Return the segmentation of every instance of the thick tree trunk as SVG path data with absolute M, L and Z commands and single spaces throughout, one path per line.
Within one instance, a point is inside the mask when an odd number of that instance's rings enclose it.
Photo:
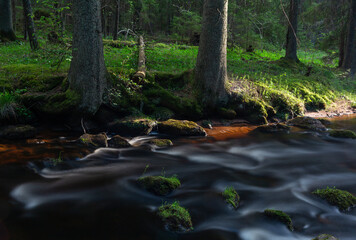
M 120 13 L 120 0 L 116 0 L 115 18 L 115 21 L 113 35 L 113 40 L 117 40 L 118 38 L 119 25 Z
M 350 12 L 350 17 L 349 21 L 347 37 L 347 41 L 345 49 L 345 55 L 342 67 L 345 69 L 347 69 L 351 68 L 353 58 L 355 42 L 355 38 L 356 18 L 356 0 L 352 0 L 352 6 Z
M 343 63 L 345 56 L 345 52 L 346 36 L 346 26 L 343 26 L 340 34 L 339 45 L 339 61 L 338 66 L 340 69 L 343 65 Z
M 104 62 L 102 35 L 102 31 L 100 11 L 101 10 L 100 1 L 94 0 L 77 0 L 72 3 L 74 26 L 73 33 L 72 60 L 68 76 L 69 85 L 70 89 L 74 91 L 80 95 L 80 102 L 78 108 L 80 113 L 92 115 L 96 113 L 103 101 L 103 96 L 107 91 L 109 83 L 109 77 Z
M 299 60 L 297 56 L 297 39 L 298 19 L 298 14 L 300 2 L 300 0 L 291 0 L 290 3 L 290 8 L 288 24 L 287 41 L 286 50 L 286 54 L 285 58 L 288 59 L 298 62 L 299 62 Z
M 11 0 L 12 8 L 12 17 L 13 29 L 15 33 L 16 31 L 16 0 Z
M 38 49 L 38 43 L 36 35 L 34 21 L 33 21 L 31 1 L 29 0 L 23 0 L 23 7 L 26 25 L 28 35 L 30 43 L 31 49 L 35 50 Z
M 228 96 L 226 88 L 227 76 L 227 27 L 228 5 L 228 0 L 205 0 L 204 7 L 202 29 L 196 67 L 196 82 L 201 94 L 201 99 L 204 107 L 213 111 L 218 107 L 226 103 L 228 99 Z
M 0 0 L 0 39 L 4 41 L 8 40 L 12 41 L 16 40 L 16 37 L 14 32 L 13 29 L 12 15 L 11 0 Z

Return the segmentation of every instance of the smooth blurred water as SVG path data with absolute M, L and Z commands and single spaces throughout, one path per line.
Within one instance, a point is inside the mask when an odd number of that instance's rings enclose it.
M 6 165 L 0 167 L 0 220 L 0 239 L 48 239 L 132 239 L 136 240 L 163 239 L 200 239 L 209 240 L 226 239 L 261 240 L 309 240 L 323 233 L 333 234 L 342 240 L 356 240 L 356 210 L 343 212 L 310 194 L 313 190 L 329 186 L 347 190 L 356 194 L 356 140 L 331 138 L 326 135 L 306 132 L 298 132 L 284 135 L 259 135 L 223 141 L 208 141 L 193 139 L 176 140 L 174 147 L 163 150 L 151 149 L 148 145 L 127 149 L 100 149 L 84 158 L 65 162 L 55 166 L 38 161 L 34 161 L 25 167 Z M 156 214 L 157 208 L 166 202 L 172 202 L 177 200 L 191 212 L 194 231 L 187 233 L 173 233 L 166 230 Z M 138 186 L 135 180 L 143 175 L 177 175 L 182 183 L 182 187 L 166 197 L 159 197 L 151 194 Z M 291 215 L 295 228 L 294 232 L 289 231 L 283 224 L 266 218 L 262 213 L 267 207 L 282 210 Z M 241 206 L 235 211 L 225 203 L 220 193 L 228 186 L 234 186 L 241 197 Z M 354 119 L 347 119 L 333 123 L 335 127 L 352 129 L 356 128 Z M 145 139 L 138 139 L 134 141 L 143 143 Z

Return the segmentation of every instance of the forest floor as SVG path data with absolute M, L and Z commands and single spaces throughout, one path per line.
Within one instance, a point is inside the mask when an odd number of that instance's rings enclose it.
M 283 59 L 284 51 L 276 51 L 256 50 L 252 53 L 248 53 L 241 47 L 228 48 L 229 89 L 243 95 L 243 103 L 248 105 L 249 99 L 254 99 L 263 103 L 263 111 L 268 112 L 272 106 L 277 117 L 282 120 L 301 114 L 304 110 L 311 112 L 316 116 L 326 117 L 355 112 L 356 102 L 356 81 L 347 77 L 347 73 L 337 69 L 337 54 L 332 52 L 328 53 L 316 50 L 298 51 L 301 63 L 290 62 Z M 114 89 L 110 92 L 109 99 L 110 104 L 120 110 L 123 115 L 146 115 L 152 118 L 161 119 L 175 116 L 197 120 L 201 117 L 201 107 L 192 97 L 191 71 L 194 67 L 199 47 L 185 45 L 150 42 L 146 43 L 146 57 L 148 76 L 146 82 L 136 83 L 130 78 L 137 68 L 138 51 L 135 41 L 120 41 L 104 40 L 105 63 L 114 80 Z M 65 96 L 70 100 L 67 94 L 58 96 L 58 92 L 65 88 L 65 78 L 70 66 L 71 56 L 70 43 L 55 44 L 42 41 L 40 50 L 32 52 L 27 42 L 19 41 L 0 45 L 0 119 L 8 117 L 10 111 L 28 117 L 31 113 L 34 102 L 40 99 L 47 104 L 46 109 L 55 107 L 47 105 Z M 40 92 L 47 95 L 38 97 Z M 71 106 L 64 106 L 65 111 Z M 178 100 L 180 106 L 175 106 Z M 225 111 L 221 116 L 227 116 Z

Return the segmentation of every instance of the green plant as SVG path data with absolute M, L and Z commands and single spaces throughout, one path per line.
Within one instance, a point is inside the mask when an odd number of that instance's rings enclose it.
M 234 187 L 230 186 L 231 187 L 227 187 L 222 193 L 222 195 L 228 204 L 229 203 L 233 208 L 237 209 L 239 205 L 240 201 L 240 197 L 236 191 Z
M 0 121 L 3 120 L 17 119 L 16 118 L 16 111 L 17 103 L 16 96 L 12 93 L 6 91 L 2 93 L 0 93 Z

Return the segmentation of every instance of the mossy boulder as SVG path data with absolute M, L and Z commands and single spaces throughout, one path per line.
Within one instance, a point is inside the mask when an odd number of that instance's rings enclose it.
M 222 193 L 222 195 L 226 202 L 231 205 L 234 209 L 237 209 L 239 205 L 240 201 L 240 197 L 235 188 L 231 187 L 227 187 Z
M 187 232 L 193 230 L 193 225 L 191 219 L 191 217 L 187 209 L 181 207 L 179 203 L 175 202 L 171 204 L 165 204 L 158 208 L 158 215 L 166 226 L 168 230 L 176 232 Z
M 336 138 L 349 138 L 356 139 L 356 133 L 354 131 L 348 130 L 338 130 L 334 129 L 329 131 L 329 135 Z
M 144 188 L 148 191 L 153 193 L 154 194 L 160 196 L 164 196 L 171 193 L 172 192 L 180 186 L 181 184 L 178 178 L 174 176 L 169 178 L 161 176 L 148 176 L 144 177 L 140 177 L 137 182 Z
M 337 238 L 331 235 L 327 234 L 322 234 L 317 237 L 311 240 L 338 240 Z
M 326 131 L 326 127 L 318 120 L 311 117 L 297 117 L 293 119 L 292 119 L 287 122 L 287 125 L 292 126 L 300 127 L 301 128 L 310 130 L 315 131 Z
M 153 139 L 148 142 L 148 143 L 156 146 L 160 148 L 163 148 L 173 146 L 173 142 L 171 140 L 167 139 Z
M 177 136 L 205 136 L 207 135 L 204 129 L 200 126 L 194 122 L 185 120 L 177 120 L 171 119 L 166 121 L 158 123 L 158 132 L 162 134 L 165 134 Z
M 16 125 L 12 126 L 8 126 L 0 130 L 0 137 L 1 137 L 12 140 L 16 140 L 32 138 L 36 135 L 37 131 L 33 126 L 29 125 Z
M 80 137 L 77 141 L 80 143 L 85 145 L 89 147 L 99 148 L 102 147 L 106 147 L 108 146 L 107 137 L 105 133 L 95 134 L 87 134 L 87 133 L 80 136 Z
M 131 144 L 124 138 L 118 135 L 113 136 L 109 141 L 108 139 L 108 147 L 113 148 L 126 148 L 131 147 Z
M 251 132 L 253 133 L 288 133 L 290 130 L 292 128 L 286 125 L 281 123 L 276 123 L 278 124 L 273 124 L 263 125 L 258 127 Z
M 279 210 L 267 209 L 264 212 L 264 214 L 268 217 L 279 221 L 287 226 L 289 230 L 293 231 L 294 229 L 292 221 L 289 215 L 288 215 L 282 211 Z
M 328 187 L 324 189 L 318 189 L 312 192 L 315 195 L 325 200 L 330 204 L 338 207 L 341 211 L 345 211 L 351 208 L 356 206 L 356 197 L 354 196 L 350 193 L 349 192 L 334 188 L 330 188 Z
M 116 133 L 123 136 L 131 136 L 148 135 L 156 125 L 156 122 L 152 120 L 143 118 L 142 119 L 138 118 L 140 119 L 124 119 L 115 121 L 109 124 L 109 131 Z
M 167 108 L 163 107 L 157 107 L 151 115 L 154 119 L 162 121 L 165 121 L 174 117 L 174 112 Z
M 217 112 L 219 116 L 225 119 L 235 119 L 237 116 L 237 114 L 235 110 L 231 109 L 223 108 L 219 108 Z

